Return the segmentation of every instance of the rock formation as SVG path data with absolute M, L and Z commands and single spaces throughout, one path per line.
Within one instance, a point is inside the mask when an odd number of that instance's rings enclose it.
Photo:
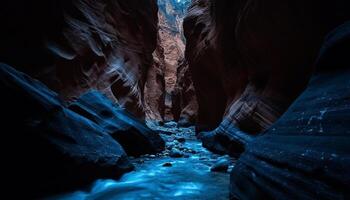
M 4 171 L 8 172 L 4 181 L 11 185 L 20 180 L 24 186 L 23 192 L 28 194 L 27 198 L 31 199 L 33 194 L 42 195 L 63 191 L 88 184 L 98 178 L 116 178 L 120 175 L 133 169 L 133 165 L 129 161 L 123 149 L 111 136 L 104 132 L 103 128 L 73 111 L 64 107 L 57 94 L 38 81 L 32 79 L 28 76 L 17 71 L 6 65 L 0 64 L 0 86 L 3 93 L 1 107 L 2 124 L 4 129 L 2 139 L 2 157 L 4 164 Z M 10 153 L 4 149 L 8 146 L 16 148 Z M 10 196 L 22 195 L 18 193 Z
M 143 104 L 143 88 L 146 80 L 148 68 L 152 65 L 152 53 L 156 47 L 157 41 L 157 24 L 158 20 L 157 13 L 158 9 L 156 0 L 137 1 L 85 0 L 70 0 L 62 1 L 56 0 L 44 1 L 29 1 L 20 0 L 3 2 L 1 8 L 1 23 L 3 30 L 1 34 L 1 60 L 14 66 L 43 81 L 68 101 L 78 97 L 90 89 L 99 90 L 134 114 L 140 117 L 144 117 Z
M 150 121 L 165 121 L 180 120 L 179 113 L 183 112 L 182 121 L 187 122 L 188 120 L 193 123 L 194 121 L 196 110 L 194 93 L 186 92 L 187 88 L 183 88 L 188 83 L 183 80 L 190 80 L 190 77 L 182 77 L 185 73 L 184 67 L 179 68 L 184 58 L 185 43 L 183 35 L 182 21 L 185 16 L 188 4 L 191 3 L 187 0 L 183 1 L 170 0 L 170 1 L 158 0 L 159 10 L 158 17 L 159 15 L 158 47 L 154 54 L 155 66 L 152 67 L 152 71 L 157 71 L 158 76 L 153 73 L 149 74 L 149 83 L 146 84 L 146 90 L 153 94 L 147 94 L 146 102 L 149 106 L 149 110 L 154 111 L 148 117 Z M 163 75 L 164 84 L 159 80 Z M 161 90 L 164 96 L 159 96 L 160 92 Z M 184 93 L 191 96 L 183 96 Z M 158 72 L 162 70 L 162 74 Z M 161 100 L 162 104 L 158 104 Z
M 149 123 L 154 123 L 158 124 L 164 122 L 165 102 L 165 76 L 164 70 L 165 66 L 164 55 L 164 50 L 160 43 L 158 36 L 157 48 L 153 53 L 153 63 L 151 67 L 148 71 L 146 85 L 145 83 L 144 93 L 145 97 L 144 98 L 145 103 L 146 121 Z
M 222 1 L 208 0 L 198 0 L 193 2 L 184 23 L 185 33 L 187 40 L 186 54 L 192 74 L 197 96 L 199 103 L 199 123 L 198 130 L 213 130 L 219 126 L 224 129 L 231 124 L 250 134 L 256 134 L 265 130 L 278 119 L 305 87 L 310 77 L 312 66 L 322 41 L 323 36 L 336 21 L 340 21 L 342 19 L 328 18 L 322 26 L 319 22 L 326 18 L 319 13 L 323 5 L 316 5 L 312 3 L 294 2 L 276 3 L 275 1 L 267 2 Z M 269 12 L 268 9 L 274 9 L 274 12 Z M 256 9 L 247 9 L 251 7 Z
M 317 65 L 317 70 L 313 76 L 307 88 L 280 119 L 264 134 L 247 144 L 245 153 L 240 158 L 231 174 L 231 198 L 246 199 L 346 199 L 350 198 L 349 188 L 350 166 L 349 130 L 350 118 L 350 63 L 348 59 L 348 53 L 350 49 L 350 24 L 348 21 L 330 35 L 323 48 Z
M 179 61 L 179 66 L 177 70 L 177 79 L 174 91 L 172 95 L 172 112 L 174 116 L 175 121 L 177 121 L 179 126 L 187 126 L 194 125 L 197 119 L 198 105 L 192 78 L 187 61 L 184 59 Z
M 146 126 L 142 121 L 137 119 L 125 110 L 113 104 L 107 97 L 96 91 L 91 91 L 81 96 L 77 101 L 68 106 L 70 109 L 98 124 L 107 133 L 119 142 L 128 155 L 133 156 L 138 156 L 146 154 L 155 154 L 161 152 L 165 146 L 163 139 L 155 132 Z
M 348 137 L 349 131 L 349 63 L 346 55 L 349 50 L 349 25 L 346 24 L 332 32 L 321 49 L 322 44 L 327 34 L 350 18 L 348 12 L 349 6 L 346 1 L 340 0 L 333 4 L 317 1 L 236 1 L 214 0 L 194 0 L 184 23 L 185 33 L 187 40 L 186 55 L 193 78 L 199 105 L 199 125 L 197 129 L 204 146 L 215 152 L 240 157 L 232 172 L 230 190 L 232 199 L 349 199 L 349 161 L 350 150 L 346 144 L 350 141 Z

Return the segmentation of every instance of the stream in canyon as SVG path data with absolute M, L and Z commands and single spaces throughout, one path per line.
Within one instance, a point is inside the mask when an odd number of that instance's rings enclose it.
M 223 161 L 228 161 L 230 164 L 235 162 L 228 157 L 216 155 L 203 148 L 199 140 L 195 139 L 194 128 L 177 128 L 175 123 L 169 123 L 167 127 L 152 127 L 160 132 L 162 136 L 167 142 L 167 149 L 163 152 L 157 155 L 146 155 L 142 157 L 132 159 L 135 166 L 135 170 L 122 176 L 119 180 L 97 180 L 90 189 L 85 191 L 79 191 L 68 194 L 57 196 L 49 199 L 62 200 L 121 200 L 164 199 L 196 199 L 200 200 L 223 199 L 228 199 L 229 193 L 228 187 L 229 185 L 229 172 L 215 172 L 211 171 L 212 167 Z M 232 164 L 227 171 L 233 170 Z

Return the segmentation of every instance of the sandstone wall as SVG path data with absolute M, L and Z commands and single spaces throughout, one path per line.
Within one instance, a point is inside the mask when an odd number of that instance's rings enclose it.
M 76 98 L 86 91 L 92 89 L 96 89 L 103 92 L 116 102 L 138 116 L 143 118 L 143 89 L 147 76 L 147 72 L 153 61 L 152 54 L 156 47 L 157 41 L 157 34 L 158 10 L 156 0 L 137 1 L 101 0 L 97 1 L 91 0 L 71 0 L 29 1 L 20 0 L 4 2 L 1 9 L 1 22 L 3 30 L 1 34 L 1 60 L 13 65 L 45 82 L 53 89 L 59 92 L 60 96 L 68 100 Z

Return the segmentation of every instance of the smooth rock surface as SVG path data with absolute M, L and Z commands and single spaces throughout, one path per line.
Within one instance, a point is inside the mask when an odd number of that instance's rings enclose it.
M 157 34 L 158 10 L 156 0 L 146 0 L 142 1 L 136 0 L 49 0 L 45 1 L 27 0 L 3 0 L 0 9 L 0 22 L 2 29 L 0 36 L 0 61 L 11 65 L 42 81 L 68 101 L 73 100 L 91 89 L 98 90 L 106 95 L 112 100 L 118 103 L 136 116 L 143 118 L 145 114 L 143 98 L 143 92 L 148 72 L 153 60 L 152 54 L 157 44 Z
M 149 128 L 141 121 L 134 116 L 110 101 L 107 97 L 97 91 L 91 91 L 81 96 L 81 97 L 76 101 L 69 106 L 69 108 L 95 122 L 122 145 L 128 155 L 133 156 L 139 156 L 143 154 L 149 154 L 161 152 L 165 147 L 165 143 L 158 133 L 155 132 Z
M 122 174 L 132 170 L 133 166 L 121 146 L 97 124 L 65 107 L 56 93 L 50 90 L 42 83 L 4 64 L 0 64 L 0 85 L 2 93 L 1 111 L 2 119 L 1 124 L 3 129 L 1 142 L 3 169 L 6 174 L 3 180 L 7 185 L 7 192 L 12 191 L 19 179 L 23 185 L 22 191 L 10 195 L 15 198 L 25 195 L 28 199 L 84 186 L 99 178 L 117 178 Z M 5 147 L 10 145 L 14 150 L 10 152 Z
M 350 25 L 348 21 L 329 35 L 321 51 L 317 64 L 317 70 L 313 76 L 307 88 L 280 119 L 265 133 L 247 144 L 245 153 L 241 156 L 231 174 L 231 183 L 230 190 L 232 199 L 236 198 L 241 199 L 350 199 L 350 193 L 350 161 L 349 157 L 350 151 L 350 65 L 348 54 L 350 48 Z

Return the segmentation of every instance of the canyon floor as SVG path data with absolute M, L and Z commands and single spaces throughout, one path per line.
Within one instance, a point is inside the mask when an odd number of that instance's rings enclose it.
M 120 180 L 99 180 L 94 183 L 92 187 L 84 191 L 79 191 L 50 198 L 62 200 L 99 199 L 109 200 L 122 199 L 134 200 L 143 199 L 199 199 L 203 200 L 210 199 L 228 199 L 229 193 L 228 187 L 229 185 L 229 172 L 232 170 L 234 161 L 230 157 L 217 155 L 210 152 L 203 148 L 201 142 L 195 138 L 194 127 L 186 128 L 178 128 L 175 123 L 171 122 L 161 126 L 151 127 L 160 133 L 167 142 L 165 151 L 156 155 L 146 155 L 139 158 L 132 158 L 133 163 L 136 167 L 134 171 L 126 174 Z

